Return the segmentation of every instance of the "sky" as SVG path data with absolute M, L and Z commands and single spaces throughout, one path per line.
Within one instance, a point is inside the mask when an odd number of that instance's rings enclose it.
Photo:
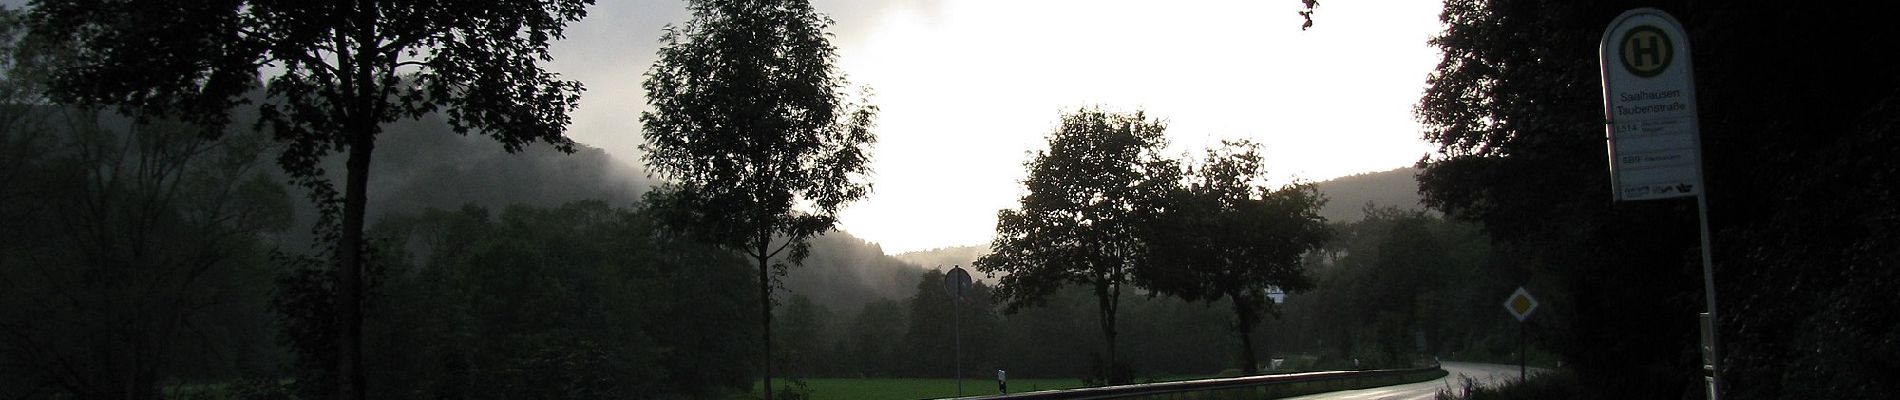
M 813 0 L 816 9 L 831 16 L 839 69 L 856 85 L 869 86 L 880 109 L 871 196 L 846 206 L 837 228 L 881 245 L 887 254 L 989 242 L 998 210 L 1015 207 L 1022 194 L 1023 162 L 1041 148 L 1062 114 L 1090 105 L 1113 111 L 1142 111 L 1167 121 L 1171 154 L 1194 155 L 1224 139 L 1248 138 L 1264 146 L 1270 186 L 1297 179 L 1313 181 L 1409 166 L 1431 151 L 1411 111 L 1440 55 L 1425 42 L 1439 31 L 1440 0 L 1338 0 L 1321 2 L 1313 29 L 1301 30 L 1300 0 Z M 546 67 L 587 87 L 568 135 L 638 169 L 641 162 L 639 114 L 647 109 L 641 84 L 656 56 L 663 27 L 687 21 L 689 14 L 684 0 L 598 0 L 585 19 L 569 27 Z M 16 8 L 20 0 L 0 0 Z
M 1061 114 L 1089 105 L 1116 111 L 1142 110 L 1167 121 L 1172 154 L 1194 154 L 1225 139 L 1247 138 L 1263 144 L 1271 186 L 1297 179 L 1313 181 L 1409 166 L 1431 151 L 1411 113 L 1440 54 L 1425 42 L 1440 30 L 1440 1 L 1350 0 L 1322 2 L 1313 28 L 1302 31 L 1298 0 L 1178 1 L 1029 0 L 814 0 L 816 9 L 831 16 L 839 69 L 855 84 L 871 87 L 879 108 L 872 194 L 841 212 L 839 229 L 880 245 L 888 254 L 989 242 L 998 210 L 1015 207 L 1022 194 L 1023 162 L 1042 147 Z M 640 84 L 655 57 L 663 27 L 688 19 L 685 1 L 603 0 L 555 46 L 551 69 L 587 86 L 569 134 L 577 141 L 601 148 L 628 164 L 640 164 L 639 112 L 647 110 Z

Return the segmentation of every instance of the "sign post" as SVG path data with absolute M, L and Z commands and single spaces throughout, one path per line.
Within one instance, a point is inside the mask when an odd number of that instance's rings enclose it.
M 1524 288 L 1520 285 L 1506 300 L 1504 306 L 1520 323 L 1520 383 L 1527 378 L 1527 340 L 1525 324 L 1526 319 L 1535 311 L 1539 304 L 1537 300 Z
M 957 386 L 957 396 L 961 397 L 963 393 L 961 382 L 960 352 L 960 303 L 972 284 L 972 280 L 969 274 L 959 266 L 953 265 L 952 269 L 947 272 L 944 278 L 946 292 L 953 297 L 953 335 L 955 343 L 955 348 L 953 356 Z
M 1697 200 L 1707 324 L 1704 376 L 1710 400 L 1717 399 L 1718 324 L 1706 199 L 1691 53 L 1686 33 L 1676 19 L 1663 11 L 1651 8 L 1640 8 L 1626 11 L 1611 22 L 1601 38 L 1599 53 L 1605 105 L 1604 112 L 1613 192 L 1617 201 L 1629 201 L 1694 196 Z

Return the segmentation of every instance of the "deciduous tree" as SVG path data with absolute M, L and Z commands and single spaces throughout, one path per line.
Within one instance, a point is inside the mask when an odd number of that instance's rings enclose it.
M 645 160 L 649 172 L 668 181 L 648 194 L 646 199 L 670 226 L 705 241 L 746 255 L 756 262 L 765 362 L 766 398 L 771 398 L 771 351 L 772 287 L 788 266 L 800 263 L 809 251 L 808 240 L 832 229 L 842 206 L 868 195 L 871 147 L 877 138 L 871 131 L 877 107 L 850 101 L 843 92 L 847 83 L 834 66 L 837 55 L 826 30 L 832 22 L 804 0 L 707 0 L 691 2 L 694 18 L 683 26 L 669 27 L 661 39 L 664 44 L 644 83 L 652 110 L 642 114 Z
M 1133 283 L 1132 275 L 1149 257 L 1143 229 L 1163 207 L 1165 198 L 1179 183 L 1178 162 L 1160 154 L 1166 146 L 1164 122 L 1149 118 L 1144 112 L 1122 113 L 1085 108 L 1063 116 L 1059 127 L 1048 136 L 1049 147 L 1024 164 L 1029 176 L 1024 182 L 1027 192 L 1017 209 L 998 212 L 997 235 L 991 245 L 993 251 L 974 262 L 980 271 L 1001 275 L 995 292 L 1010 313 L 1039 303 L 1066 284 L 1088 285 L 1096 295 L 1100 328 L 1106 339 L 1107 360 L 1101 378 L 1121 383 L 1130 377 L 1116 359 L 1116 313 L 1124 287 Z
M 226 374 L 247 364 L 269 362 L 248 356 L 269 347 L 267 319 L 263 306 L 269 274 L 264 261 L 270 235 L 286 228 L 290 218 L 290 197 L 265 171 L 270 143 L 265 135 L 239 132 L 221 141 L 210 141 L 177 121 L 158 119 L 140 122 L 109 111 L 56 103 L 43 96 L 47 74 L 63 65 L 65 48 L 21 40 L 19 13 L 0 8 L 0 221 L 0 280 L 0 350 L 0 397 L 159 398 L 161 388 L 180 379 Z
M 539 140 L 567 150 L 573 144 L 563 133 L 582 87 L 578 82 L 561 80 L 538 64 L 551 58 L 547 49 L 569 23 L 580 20 L 591 0 L 432 0 L 412 1 L 356 0 L 329 2 L 293 0 L 36 0 L 34 33 L 77 44 L 76 65 L 57 74 L 53 90 L 61 100 L 83 104 L 115 105 L 138 116 L 172 116 L 218 128 L 231 121 L 229 109 L 247 101 L 244 96 L 263 80 L 267 92 L 257 125 L 269 127 L 285 146 L 277 162 L 322 208 L 323 237 L 332 240 L 335 261 L 338 397 L 354 399 L 364 396 L 361 341 L 366 184 L 376 140 L 383 124 L 443 110 L 458 133 L 477 131 L 494 137 L 510 152 Z M 344 190 L 339 194 L 319 162 L 335 152 L 347 152 Z
M 1273 190 L 1261 186 L 1265 171 L 1258 145 L 1247 141 L 1228 141 L 1218 148 L 1208 150 L 1201 164 L 1189 168 L 1187 183 L 1170 197 L 1163 216 L 1145 233 L 1152 239 L 1151 260 L 1142 271 L 1142 280 L 1155 289 L 1191 300 L 1229 299 L 1235 316 L 1233 327 L 1241 342 L 1240 360 L 1244 374 L 1258 373 L 1251 332 L 1262 316 L 1279 314 L 1268 294 L 1269 289 L 1293 294 L 1311 288 L 1314 283 L 1303 269 L 1302 256 L 1323 246 L 1332 236 L 1324 218 L 1318 214 L 1325 201 L 1312 184 L 1297 183 Z

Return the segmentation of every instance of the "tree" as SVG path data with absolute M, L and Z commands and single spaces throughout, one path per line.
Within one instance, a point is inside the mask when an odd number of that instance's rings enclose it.
M 1164 122 L 1149 119 L 1144 112 L 1114 113 L 1095 108 L 1085 108 L 1063 116 L 1060 127 L 1048 136 L 1049 147 L 1025 163 L 1027 192 L 1017 209 L 998 212 L 997 235 L 990 246 L 995 250 L 974 262 L 983 273 L 1002 274 L 995 292 L 1011 313 L 1039 302 L 1066 284 L 1086 285 L 1095 292 L 1100 328 L 1106 339 L 1107 357 L 1103 376 L 1110 382 L 1125 382 L 1128 376 L 1116 359 L 1116 312 L 1124 285 L 1133 283 L 1131 277 L 1146 259 L 1147 245 L 1141 231 L 1162 207 L 1164 198 L 1179 182 L 1178 162 L 1160 155 L 1166 146 Z
M 80 104 L 116 105 L 140 117 L 167 115 L 218 128 L 230 121 L 229 109 L 242 103 L 261 77 L 268 79 L 258 125 L 269 127 L 286 146 L 277 162 L 322 210 L 323 237 L 334 240 L 332 250 L 336 264 L 337 396 L 353 400 L 364 396 L 361 344 L 366 184 L 376 139 L 383 124 L 444 110 L 457 133 L 479 131 L 494 137 L 511 153 L 537 140 L 568 150 L 573 144 L 563 133 L 582 86 L 577 82 L 560 80 L 536 63 L 550 59 L 548 48 L 570 22 L 578 21 L 592 0 L 514 1 L 395 1 L 357 0 L 338 3 L 264 0 L 185 2 L 150 0 L 91 1 L 37 0 L 34 33 L 77 44 L 76 66 L 57 73 L 53 90 L 60 99 Z M 345 185 L 341 198 L 318 163 L 333 152 L 347 152 Z M 268 66 L 275 72 L 265 78 L 260 68 Z
M 680 27 L 669 26 L 662 37 L 663 47 L 644 84 L 652 110 L 641 114 L 644 157 L 649 173 L 668 180 L 646 196 L 670 226 L 707 242 L 741 253 L 756 261 L 764 350 L 765 396 L 771 398 L 771 328 L 774 280 L 809 254 L 808 240 L 832 229 L 842 206 L 869 194 L 870 146 L 877 140 L 871 130 L 877 107 L 847 101 L 841 92 L 847 83 L 834 66 L 837 56 L 826 31 L 831 21 L 804 0 L 693 0 L 694 19 Z
M 1418 212 L 1400 212 L 1395 215 L 1380 215 L 1391 223 L 1378 242 L 1366 274 L 1361 276 L 1367 292 L 1354 298 L 1360 299 L 1361 317 L 1371 321 L 1377 336 L 1375 342 L 1388 365 L 1404 365 L 1413 353 L 1413 332 L 1421 332 L 1427 321 L 1451 317 L 1447 315 L 1426 315 L 1431 305 L 1444 295 L 1439 289 L 1447 284 L 1440 278 L 1455 267 L 1447 253 L 1450 243 L 1443 243 L 1438 232 L 1432 232 L 1433 225 L 1442 225 Z M 1470 287 L 1476 282 L 1465 282 Z
M 289 225 L 290 202 L 282 187 L 258 171 L 267 142 L 257 134 L 243 140 L 207 141 L 174 123 L 147 125 L 84 110 L 63 110 L 49 106 L 38 110 L 65 122 L 40 151 L 40 159 L 20 166 L 22 195 L 0 203 L 9 212 L 0 253 L 0 334 L 10 338 L 0 348 L 0 357 L 9 361 L 0 374 L 21 374 L 35 381 L 25 390 L 44 385 L 55 392 L 78 397 L 154 399 L 167 380 L 226 373 L 263 360 L 219 359 L 236 352 L 253 353 L 269 344 L 251 339 L 267 335 L 264 299 L 266 236 Z
M 801 294 L 794 294 L 777 318 L 785 324 L 779 338 L 783 356 L 782 365 L 785 373 L 804 377 L 811 377 L 830 372 L 827 368 L 831 368 L 836 364 L 826 352 L 830 350 L 826 347 L 829 343 L 823 340 L 835 329 L 829 325 L 833 315 L 825 306 L 814 303 L 810 298 Z
M 1208 150 L 1199 168 L 1189 167 L 1187 184 L 1171 196 L 1163 215 L 1149 232 L 1153 260 L 1141 272 L 1143 282 L 1159 291 L 1171 293 L 1190 301 L 1229 298 L 1234 314 L 1233 329 L 1240 339 L 1242 371 L 1249 375 L 1258 373 L 1251 332 L 1263 315 L 1277 316 L 1279 311 L 1268 295 L 1269 289 L 1298 294 L 1314 285 L 1303 269 L 1302 256 L 1323 246 L 1332 236 L 1324 218 L 1318 214 L 1325 201 L 1312 184 L 1294 184 L 1273 191 L 1259 186 L 1265 172 L 1257 143 L 1225 140 L 1221 148 Z
M 915 377 L 940 377 L 955 376 L 960 365 L 962 376 L 980 376 L 983 371 L 994 371 L 994 361 L 989 355 L 993 352 L 998 322 L 993 312 L 990 287 L 981 282 L 974 282 L 962 299 L 945 291 L 946 274 L 940 270 L 930 270 L 922 273 L 914 294 L 909 300 L 909 318 L 902 342 L 903 354 L 924 356 L 911 358 L 904 375 Z M 960 361 L 949 356 L 961 353 Z
M 589 199 L 546 208 L 515 204 L 495 213 L 472 204 L 453 211 L 430 209 L 415 214 L 397 213 L 382 219 L 370 232 L 390 241 L 375 280 L 382 288 L 372 293 L 388 298 L 366 322 L 366 338 L 372 398 L 624 398 L 635 396 L 662 398 L 720 398 L 753 385 L 743 367 L 731 362 L 752 350 L 749 299 L 722 295 L 750 287 L 746 262 L 737 256 L 658 231 L 648 214 Z
M 891 299 L 878 299 L 865 303 L 851 323 L 849 354 L 851 364 L 846 372 L 860 376 L 895 376 L 893 372 L 903 364 L 898 347 L 905 333 L 908 318 L 902 305 Z
M 143 123 L 106 111 L 51 102 L 43 96 L 46 74 L 64 64 L 63 48 L 20 38 L 20 14 L 0 7 L 0 199 L 0 279 L 0 361 L 0 397 L 52 397 L 158 399 L 162 386 L 186 379 L 235 377 L 235 371 L 272 362 L 255 356 L 269 348 L 268 321 L 261 299 L 267 297 L 265 255 L 270 235 L 286 228 L 290 218 L 290 198 L 263 170 L 270 142 L 260 134 L 237 134 L 225 141 L 209 141 L 176 121 L 154 119 Z

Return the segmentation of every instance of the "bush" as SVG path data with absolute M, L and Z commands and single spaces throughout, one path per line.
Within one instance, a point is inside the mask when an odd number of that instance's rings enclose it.
M 297 398 L 289 381 L 279 379 L 253 376 L 238 379 L 227 383 L 188 385 L 168 389 L 165 398 L 188 400 L 291 400 Z
M 1436 398 L 1440 400 L 1551 400 L 1580 399 L 1585 398 L 1579 390 L 1580 386 L 1574 374 L 1567 370 L 1557 370 L 1529 376 L 1527 380 L 1513 380 L 1497 386 L 1486 386 L 1478 383 L 1475 379 L 1462 375 L 1457 379 L 1460 383 L 1457 388 L 1447 388 L 1439 391 Z

